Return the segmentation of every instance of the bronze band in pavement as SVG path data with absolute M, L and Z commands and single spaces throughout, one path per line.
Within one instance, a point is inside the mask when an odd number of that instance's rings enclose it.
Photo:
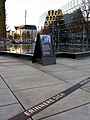
M 23 112 L 20 113 L 13 117 L 7 120 L 26 120 L 36 114 L 50 106 L 63 98 L 70 94 L 84 85 L 89 82 L 90 82 L 90 77 L 89 77 L 85 79 L 73 86 L 65 90 L 64 91 L 57 94 L 52 97 L 51 97 L 36 105 Z

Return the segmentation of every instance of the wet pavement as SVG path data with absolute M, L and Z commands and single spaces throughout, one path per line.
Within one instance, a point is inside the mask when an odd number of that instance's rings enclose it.
M 33 64 L 31 60 L 21 59 L 13 57 L 4 56 L 0 56 L 0 120 L 6 120 L 29 108 L 30 108 L 46 99 L 47 99 L 62 91 L 67 89 L 72 86 L 88 77 L 90 77 L 90 57 L 86 58 L 78 59 L 58 58 L 56 59 L 57 63 L 58 64 L 43 66 L 42 64 L 34 63 Z M 33 120 L 90 120 L 90 82 L 85 85 L 61 100 L 49 107 L 44 110 L 33 116 Z

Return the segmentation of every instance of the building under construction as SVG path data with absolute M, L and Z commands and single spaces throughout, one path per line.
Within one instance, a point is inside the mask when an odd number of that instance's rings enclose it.
M 39 25 L 40 31 L 42 34 L 51 34 L 52 36 L 54 46 L 55 50 L 55 52 L 79 52 L 86 51 L 90 50 L 90 4 L 89 0 L 73 0 L 61 8 L 61 10 L 51 10 L 46 13 L 45 13 L 40 17 L 40 21 Z

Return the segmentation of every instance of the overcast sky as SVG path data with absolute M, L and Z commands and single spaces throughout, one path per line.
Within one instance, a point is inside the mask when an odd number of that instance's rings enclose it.
M 66 4 L 72 0 L 6 0 L 6 23 L 9 27 L 9 29 L 13 29 L 14 26 L 20 25 L 24 25 L 25 23 L 25 8 L 27 11 L 26 23 L 30 25 L 34 25 L 38 26 L 40 16 L 44 13 L 48 11 L 49 10 L 55 9 L 59 9 Z

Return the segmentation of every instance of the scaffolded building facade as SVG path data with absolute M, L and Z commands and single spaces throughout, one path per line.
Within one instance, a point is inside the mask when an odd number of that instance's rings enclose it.
M 64 28 L 61 28 L 61 31 L 62 31 L 66 31 L 65 32 L 63 35 L 62 32 L 61 32 L 61 36 L 62 36 L 60 40 L 61 41 L 60 44 L 59 49 L 60 47 L 60 51 L 78 52 L 90 50 L 90 15 L 89 16 L 88 12 L 90 13 L 89 8 L 90 4 L 89 0 L 74 0 L 70 2 L 69 3 L 62 7 L 63 16 L 64 20 Z M 64 37 L 66 38 L 68 39 L 64 39 Z
M 61 8 L 61 10 L 53 11 L 54 10 L 49 11 L 40 18 L 42 18 L 41 20 L 43 24 L 39 27 L 41 27 L 41 33 L 43 34 L 47 33 L 52 35 L 53 42 L 55 50 L 55 52 L 78 52 L 90 50 L 90 13 L 89 8 L 90 3 L 89 0 L 73 0 Z

